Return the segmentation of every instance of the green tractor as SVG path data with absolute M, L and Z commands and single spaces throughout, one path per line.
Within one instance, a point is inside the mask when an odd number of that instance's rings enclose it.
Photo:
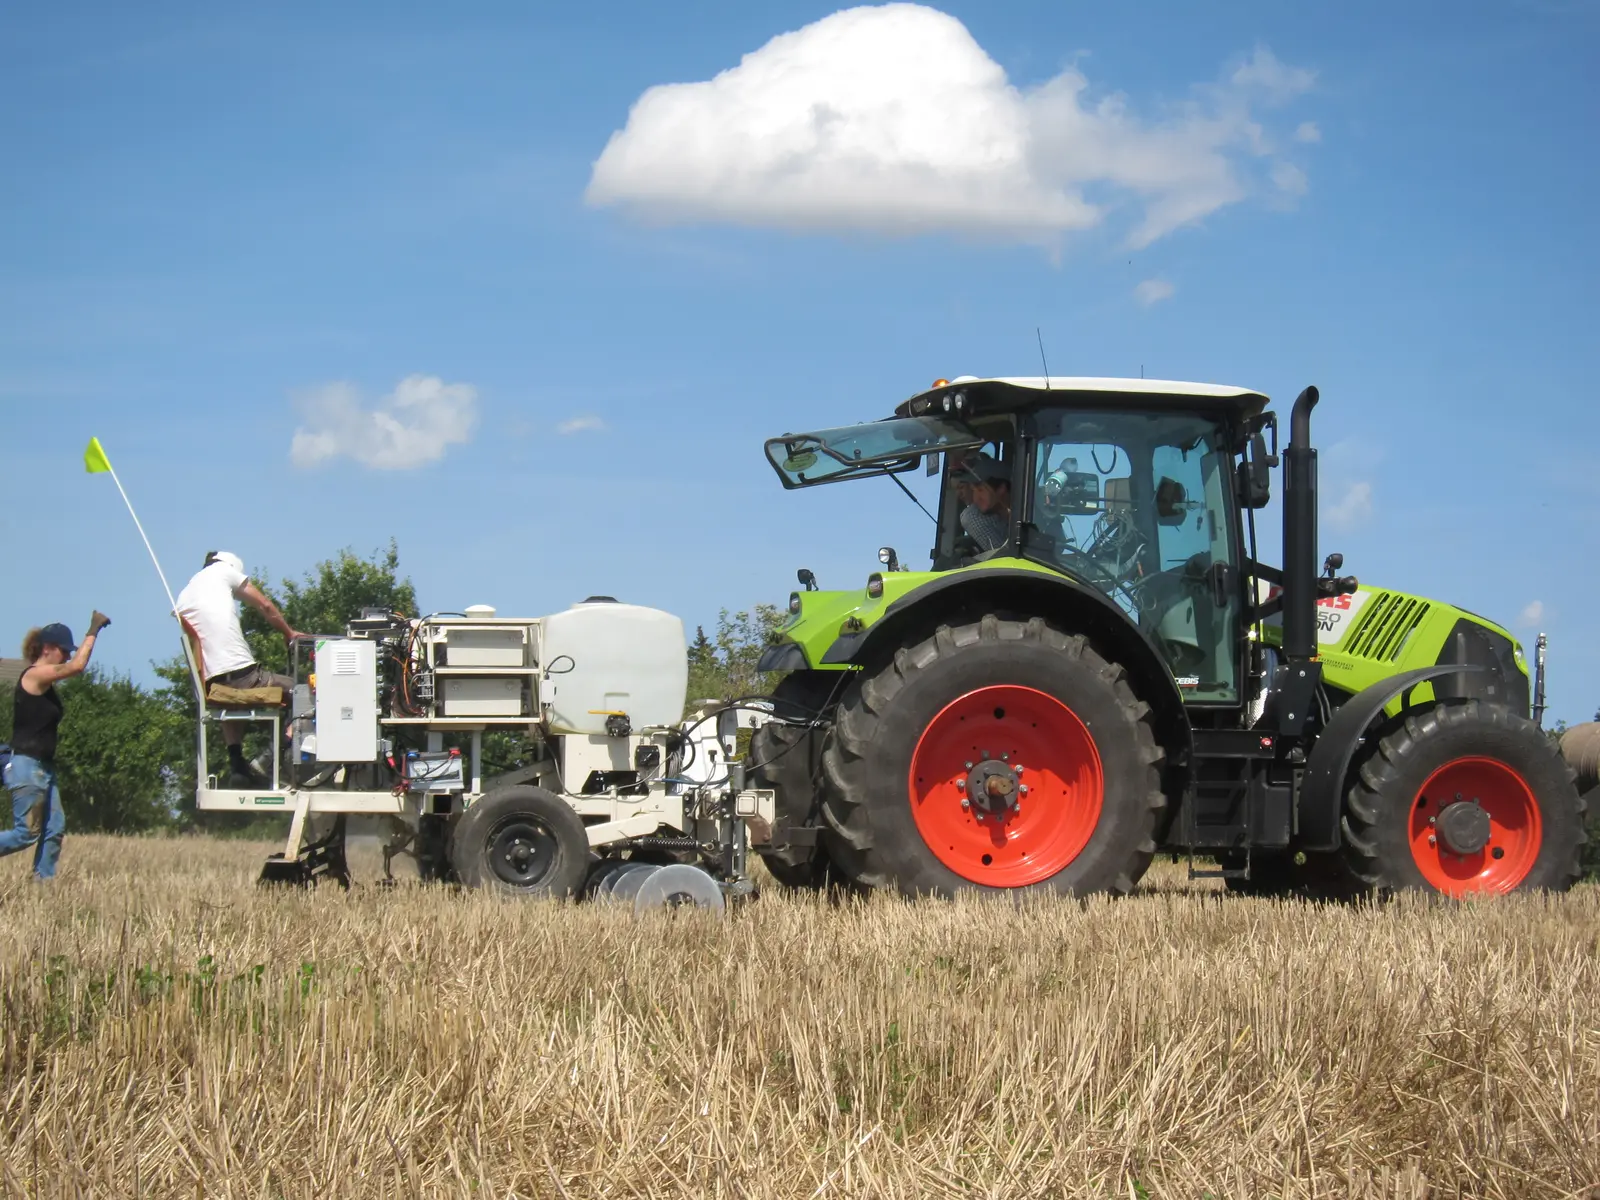
M 1569 769 L 1530 715 L 1530 677 L 1521 648 L 1504 628 L 1449 604 L 1360 585 L 1333 554 L 1317 569 L 1317 458 L 1309 437 L 1315 387 L 1295 400 L 1283 460 L 1283 566 L 1269 567 L 1257 557 L 1254 512 L 1269 503 L 1271 468 L 1279 463 L 1278 422 L 1265 396 L 1243 388 L 1149 380 L 957 378 L 910 398 L 884 420 L 770 439 L 765 452 L 786 489 L 890 476 L 921 470 L 941 478 L 931 570 L 905 570 L 889 547 L 862 589 L 824 592 L 803 568 L 785 625 L 759 666 L 783 674 L 751 752 L 752 785 L 775 790 L 777 818 L 761 853 L 772 874 L 790 886 L 845 885 L 945 897 L 967 889 L 1127 893 L 1158 852 L 1184 856 L 1238 890 L 1333 897 L 1417 887 L 1448 894 L 1568 888 L 1577 877 L 1584 808 Z

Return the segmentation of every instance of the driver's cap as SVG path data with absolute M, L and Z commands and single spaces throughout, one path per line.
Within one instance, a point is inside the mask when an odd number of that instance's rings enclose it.
M 987 453 L 978 453 L 969 456 L 960 466 L 951 472 L 951 477 L 954 481 L 971 483 L 1010 482 L 1010 471 L 1007 465 L 1003 464 Z
M 244 573 L 244 565 L 242 559 L 234 553 L 226 551 L 212 551 L 207 556 L 205 565 L 209 566 L 213 563 L 220 562 L 226 564 L 234 570 L 242 574 Z

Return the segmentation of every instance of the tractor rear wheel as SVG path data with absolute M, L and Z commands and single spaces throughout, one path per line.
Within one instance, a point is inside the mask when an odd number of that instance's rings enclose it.
M 588 869 L 588 840 L 581 818 L 567 803 L 544 789 L 533 786 L 514 786 L 489 793 L 467 808 L 452 833 L 450 852 L 453 869 L 463 884 L 526 897 L 570 898 L 582 888 Z
M 824 731 L 821 727 L 794 723 L 816 715 L 843 690 L 844 674 L 836 671 L 795 671 L 784 677 L 772 692 L 776 719 L 757 729 L 751 740 L 749 786 L 775 791 L 776 826 L 774 833 L 781 840 L 786 829 L 815 827 L 820 822 L 821 752 Z M 826 852 L 820 845 L 755 846 L 765 866 L 779 884 L 793 888 L 822 888 L 834 878 Z
M 1386 892 L 1415 888 L 1456 896 L 1538 889 L 1567 890 L 1577 879 L 1584 832 L 1584 803 L 1558 750 L 1532 722 L 1499 706 L 1473 701 L 1437 704 L 1403 714 L 1378 737 L 1362 761 L 1346 797 L 1343 825 L 1346 864 L 1367 889 Z
M 1081 636 L 1070 636 L 1040 620 L 1003 620 L 991 615 L 971 624 L 947 626 L 852 681 L 841 702 L 824 756 L 824 845 L 841 873 L 861 884 L 916 895 L 949 896 L 964 890 L 1034 890 L 1075 894 L 1131 891 L 1152 859 L 1154 822 L 1165 804 L 1158 767 L 1164 755 L 1154 736 L 1148 706 L 1134 694 L 1121 667 L 1102 658 Z

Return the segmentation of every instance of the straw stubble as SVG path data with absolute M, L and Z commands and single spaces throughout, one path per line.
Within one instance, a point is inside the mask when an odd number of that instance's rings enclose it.
M 840 902 L 771 890 L 722 922 L 692 913 L 638 920 L 622 910 L 512 902 L 435 887 L 267 893 L 252 884 L 265 848 L 236 842 L 75 837 L 55 885 L 0 884 L 0 981 L 5 1017 L 0 1186 L 8 1195 L 723 1197 L 904 1196 L 1575 1196 L 1600 1184 L 1600 888 L 1460 905 L 1412 898 L 1357 909 L 1241 899 L 1185 883 L 1181 868 L 1157 867 L 1138 896 L 1122 901 Z

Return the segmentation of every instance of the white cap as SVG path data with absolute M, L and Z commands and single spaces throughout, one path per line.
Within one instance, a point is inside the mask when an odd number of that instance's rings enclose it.
M 241 574 L 245 574 L 243 560 L 234 553 L 226 551 L 216 551 L 213 556 L 213 562 L 223 562 Z

